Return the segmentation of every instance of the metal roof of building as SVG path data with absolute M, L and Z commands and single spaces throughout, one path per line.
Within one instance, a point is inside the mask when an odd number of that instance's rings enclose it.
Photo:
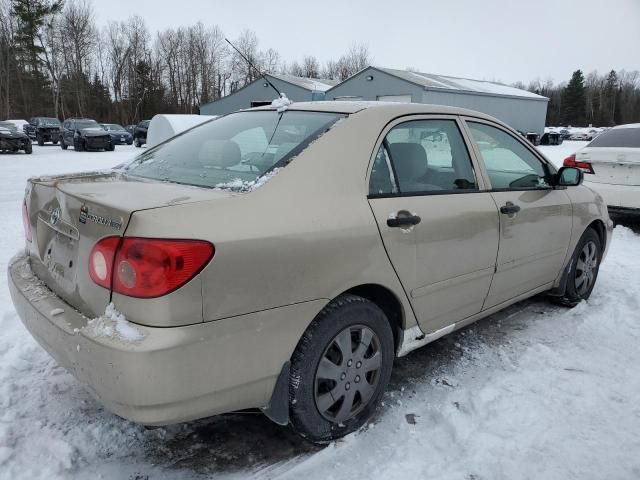
M 308 78 L 282 74 L 269 74 L 267 75 L 311 91 L 318 91 L 323 92 L 328 90 L 339 83 L 339 80 L 324 79 Z
M 506 96 L 519 97 L 542 100 L 548 100 L 546 97 L 527 91 L 495 82 L 454 77 L 405 70 L 401 70 L 381 67 L 368 67 L 375 69 L 418 85 L 428 89 L 457 91 Z

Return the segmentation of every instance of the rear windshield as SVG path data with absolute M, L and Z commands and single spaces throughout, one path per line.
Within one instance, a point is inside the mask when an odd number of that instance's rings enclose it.
M 611 147 L 634 148 L 640 148 L 640 128 L 619 128 L 606 131 L 597 137 L 590 143 L 589 142 L 588 147 Z
M 332 113 L 289 111 L 279 113 L 275 111 L 251 111 L 231 114 L 205 123 L 147 151 L 136 158 L 125 170 L 129 175 L 205 187 L 215 187 L 242 191 L 267 173 L 285 164 L 331 127 L 343 115 Z

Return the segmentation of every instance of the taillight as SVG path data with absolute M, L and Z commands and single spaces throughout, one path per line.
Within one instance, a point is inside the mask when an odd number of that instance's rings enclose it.
M 138 298 L 153 298 L 165 295 L 181 287 L 199 273 L 213 257 L 215 249 L 210 242 L 195 240 L 184 240 L 108 237 L 97 243 L 92 250 L 89 261 L 90 276 L 94 282 L 106 288 L 112 288 L 114 292 Z
M 595 173 L 592 166 L 590 162 L 580 161 L 576 161 L 576 155 L 572 154 L 564 160 L 563 165 L 567 167 L 571 167 L 578 168 L 589 174 L 593 174 Z
M 27 208 L 26 201 L 24 201 L 22 207 L 22 213 L 23 225 L 25 233 L 26 240 L 29 242 L 33 241 L 32 240 L 32 230 Z
M 93 248 L 89 257 L 89 271 L 91 279 L 97 284 L 107 289 L 111 289 L 113 264 L 117 248 L 120 242 L 120 237 L 107 237 L 98 242 Z

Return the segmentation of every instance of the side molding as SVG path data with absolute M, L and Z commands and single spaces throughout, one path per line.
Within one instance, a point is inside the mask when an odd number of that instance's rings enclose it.
M 456 329 L 457 324 L 455 323 L 428 334 L 424 334 L 421 329 L 417 325 L 408 329 L 403 331 L 403 337 L 402 342 L 397 352 L 397 356 L 400 357 L 404 356 L 410 352 L 436 340 L 452 332 Z

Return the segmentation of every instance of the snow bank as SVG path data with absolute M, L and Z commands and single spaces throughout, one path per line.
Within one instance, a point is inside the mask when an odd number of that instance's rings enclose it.
M 147 134 L 147 146 L 150 147 L 157 145 L 189 129 L 215 118 L 215 116 L 201 115 L 158 114 L 153 117 L 150 123 Z

